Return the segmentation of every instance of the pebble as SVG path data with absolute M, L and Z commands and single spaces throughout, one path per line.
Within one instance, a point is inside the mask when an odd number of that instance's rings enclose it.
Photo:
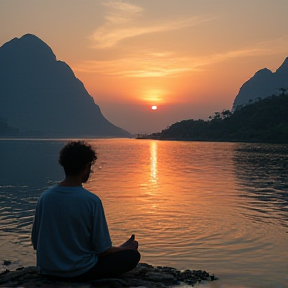
M 11 264 L 13 262 L 9 260 L 4 260 L 3 263 L 3 265 L 7 266 Z

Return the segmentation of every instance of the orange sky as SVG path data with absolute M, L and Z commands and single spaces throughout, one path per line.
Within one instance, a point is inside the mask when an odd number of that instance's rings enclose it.
M 58 59 L 67 63 L 73 70 L 75 74 L 84 84 L 89 93 L 100 107 L 103 114 L 110 122 L 132 133 L 157 132 L 182 119 L 206 119 L 216 111 L 231 109 L 234 99 L 243 83 L 253 76 L 255 72 L 265 67 L 273 71 L 279 67 L 288 55 L 288 37 L 287 22 L 288 0 L 282 0 L 157 0 L 114 1 L 76 0 L 51 0 L 47 1 L 29 0 L 0 0 L 0 46 L 15 37 L 20 37 L 27 33 L 35 34 L 50 46 Z M 152 112 L 151 105 L 157 105 L 158 109 Z

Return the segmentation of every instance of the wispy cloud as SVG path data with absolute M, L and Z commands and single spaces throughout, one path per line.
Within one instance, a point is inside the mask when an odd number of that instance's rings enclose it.
M 119 59 L 95 61 L 86 61 L 73 68 L 74 70 L 89 73 L 95 73 L 123 77 L 175 77 L 183 73 L 208 69 L 209 66 L 232 59 L 247 57 L 255 57 L 275 54 L 287 49 L 288 37 L 277 38 L 268 41 L 259 43 L 255 43 L 249 47 L 235 50 L 227 50 L 221 53 L 214 53 L 200 57 L 186 56 L 180 56 L 179 52 L 167 51 L 153 51 L 144 49 L 135 51 L 131 55 L 131 50 L 127 52 L 126 56 Z M 140 21 L 143 13 L 145 12 L 142 7 L 119 1 L 111 1 L 104 4 L 108 9 L 105 19 L 106 23 L 94 32 L 95 47 L 100 48 L 110 47 L 127 38 L 155 32 L 167 31 L 171 31 L 198 24 L 213 19 L 200 17 L 188 18 L 180 20 L 164 21 L 157 23 L 151 23 L 143 26 Z
M 122 1 L 106 1 L 108 2 L 103 2 L 103 5 L 116 10 L 123 11 L 127 13 L 138 13 L 144 11 L 142 10 L 144 9 L 139 6 L 134 5 L 129 3 L 126 3 Z
M 102 3 L 109 9 L 105 17 L 106 22 L 94 32 L 91 38 L 96 43 L 92 46 L 99 49 L 114 46 L 122 40 L 133 37 L 151 33 L 170 31 L 176 30 L 187 27 L 198 25 L 204 22 L 211 20 L 215 18 L 208 18 L 197 16 L 184 19 L 163 20 L 156 22 L 155 21 L 147 23 L 147 18 L 145 24 L 141 23 L 141 17 L 144 11 L 142 7 L 123 2 L 114 1 Z
M 257 56 L 271 54 L 270 50 L 262 48 L 254 48 L 250 49 L 245 49 L 233 51 L 229 51 L 225 53 L 212 54 L 204 57 L 178 57 L 172 52 L 167 52 L 157 53 L 146 51 L 140 51 L 139 54 L 135 54 L 129 58 L 107 61 L 86 61 L 77 67 L 73 67 L 75 71 L 79 71 L 89 73 L 96 73 L 115 76 L 126 77 L 174 77 L 185 72 L 197 71 L 205 69 L 205 67 L 225 61 L 229 59 L 235 58 Z

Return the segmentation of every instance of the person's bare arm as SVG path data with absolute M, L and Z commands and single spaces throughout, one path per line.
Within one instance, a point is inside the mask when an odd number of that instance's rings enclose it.
M 135 235 L 132 235 L 128 240 L 121 245 L 119 246 L 113 246 L 108 249 L 105 251 L 97 255 L 99 256 L 100 258 L 109 254 L 114 253 L 120 251 L 129 249 L 136 250 L 138 249 L 138 243 L 139 242 L 135 241 Z

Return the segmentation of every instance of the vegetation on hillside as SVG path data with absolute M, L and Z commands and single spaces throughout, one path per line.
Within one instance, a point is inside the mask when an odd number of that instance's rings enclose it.
M 0 136 L 13 136 L 18 135 L 19 131 L 19 130 L 8 125 L 7 120 L 6 118 L 0 117 Z
M 206 141 L 229 141 L 258 142 L 281 143 L 288 143 L 288 94 L 281 90 L 282 94 L 278 96 L 271 96 L 267 98 L 256 101 L 238 109 L 232 113 L 228 109 L 221 112 L 215 112 L 215 116 L 210 116 L 208 121 L 200 120 L 185 120 L 176 123 L 158 133 L 153 133 L 146 138 L 163 139 Z
M 17 128 L 15 128 L 9 125 L 7 119 L 0 116 L 0 137 L 4 138 L 7 137 L 43 137 L 44 134 L 40 131 L 33 130 L 23 131 L 22 132 Z

